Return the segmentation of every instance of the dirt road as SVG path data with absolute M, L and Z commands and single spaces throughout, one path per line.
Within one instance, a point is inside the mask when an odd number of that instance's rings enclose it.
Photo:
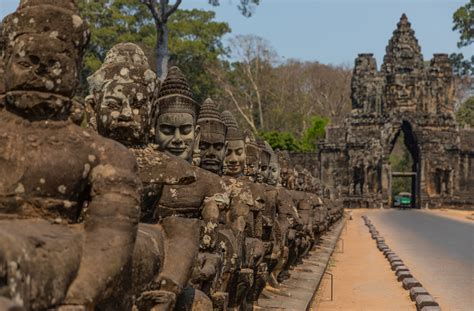
M 341 237 L 344 241 L 344 253 L 336 253 L 341 250 L 341 245 L 339 245 L 331 261 L 329 272 L 334 275 L 334 299 L 330 302 L 330 284 L 329 277 L 325 276 L 318 293 L 312 306 L 312 310 L 325 311 L 334 311 L 338 310 L 351 311 L 376 311 L 385 310 L 398 311 L 402 310 L 407 311 L 416 310 L 415 304 L 410 299 L 407 292 L 401 287 L 383 254 L 376 247 L 375 242 L 371 238 L 368 230 L 360 216 L 364 214 L 367 210 L 353 210 L 352 219 L 347 221 L 347 230 L 343 231 Z

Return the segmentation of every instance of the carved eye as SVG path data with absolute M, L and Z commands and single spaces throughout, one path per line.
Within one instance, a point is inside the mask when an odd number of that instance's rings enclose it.
M 112 110 L 119 110 L 121 107 L 120 103 L 117 100 L 113 99 L 107 99 L 105 102 L 106 107 Z
M 209 144 L 205 142 L 200 142 L 199 148 L 202 150 L 208 149 L 209 148 Z
M 29 63 L 25 61 L 21 61 L 17 63 L 19 64 L 17 65 L 19 65 L 25 68 L 30 68 L 32 65 Z
M 220 143 L 216 143 L 218 144 L 214 144 L 214 148 L 218 151 L 222 150 L 224 148 L 224 144 Z
M 185 125 L 180 127 L 180 131 L 181 135 L 187 135 L 191 133 L 193 128 L 192 125 Z
M 159 131 L 162 133 L 166 135 L 173 135 L 175 131 L 175 128 L 173 126 L 167 125 L 162 124 L 161 126 L 160 124 Z

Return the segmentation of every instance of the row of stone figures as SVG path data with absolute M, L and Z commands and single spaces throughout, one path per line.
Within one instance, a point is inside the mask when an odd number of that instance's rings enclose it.
M 279 283 L 288 278 L 291 269 L 307 255 L 322 233 L 341 216 L 342 210 L 336 204 L 322 200 L 314 192 L 314 179 L 303 169 L 292 169 L 286 152 L 274 152 L 266 142 L 240 130 L 230 112 L 220 113 L 210 99 L 199 105 L 194 99 L 185 78 L 177 67 L 170 68 L 166 79 L 161 86 L 139 46 L 128 43 L 117 44 L 108 52 L 102 67 L 89 78 L 90 94 L 86 101 L 92 116 L 89 130 L 74 123 L 81 119 L 82 111 L 72 100 L 78 81 L 80 66 L 90 33 L 73 0 L 22 0 L 17 10 L 3 21 L 4 53 L 4 93 L 0 100 L 0 310 L 252 310 L 262 292 L 268 295 L 280 295 Z

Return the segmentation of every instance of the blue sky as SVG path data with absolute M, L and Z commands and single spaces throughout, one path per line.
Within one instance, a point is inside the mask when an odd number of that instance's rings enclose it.
M 452 15 L 457 8 L 465 4 L 469 0 L 262 0 L 251 18 L 244 18 L 237 9 L 238 0 L 221 0 L 221 7 L 211 7 L 206 0 L 183 0 L 182 8 L 191 8 L 210 9 L 216 11 L 216 20 L 229 22 L 233 34 L 255 34 L 268 40 L 282 58 L 293 58 L 330 64 L 352 64 L 358 53 L 369 52 L 374 53 L 380 67 L 387 43 L 402 13 L 406 13 L 418 38 L 425 59 L 431 58 L 433 53 L 442 53 L 463 52 L 466 57 L 474 54 L 474 47 L 457 49 L 458 34 L 452 31 Z M 13 11 L 17 6 L 20 0 L 0 0 L 0 18 Z

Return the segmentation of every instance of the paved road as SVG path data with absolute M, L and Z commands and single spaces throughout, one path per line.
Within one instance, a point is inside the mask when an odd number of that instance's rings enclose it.
M 440 304 L 443 310 L 474 310 L 474 224 L 438 216 L 417 210 L 395 210 L 381 211 L 375 210 L 366 212 L 378 230 L 384 237 L 389 247 L 399 255 L 414 275 L 435 298 Z

